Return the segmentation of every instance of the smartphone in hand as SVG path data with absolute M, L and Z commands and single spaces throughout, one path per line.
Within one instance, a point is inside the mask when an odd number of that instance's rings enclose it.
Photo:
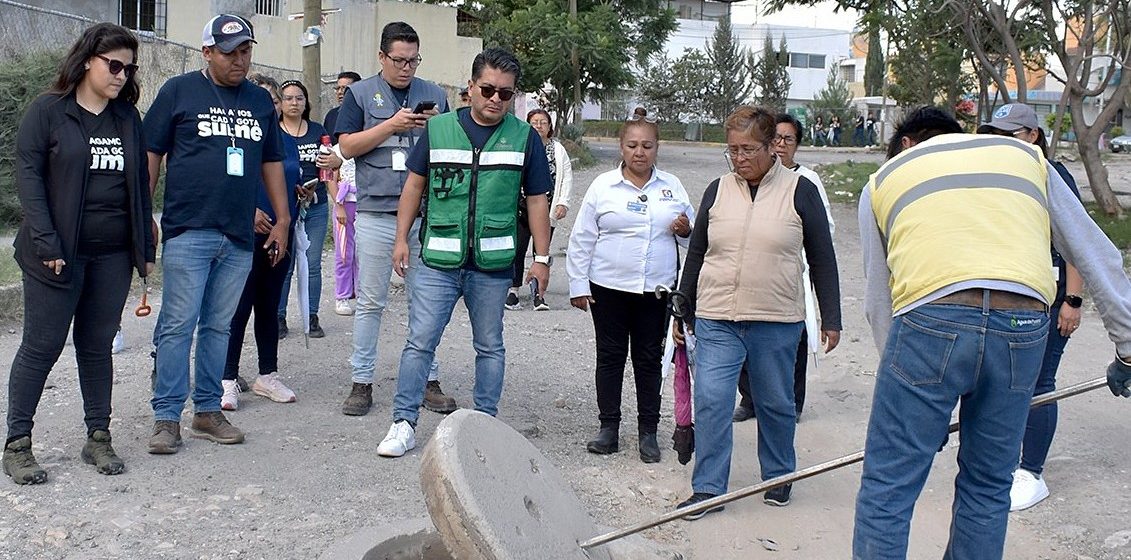
M 531 278 L 528 284 L 531 296 L 532 299 L 539 295 L 539 283 L 537 278 Z
M 413 113 L 417 114 L 421 114 L 427 111 L 431 110 L 436 107 L 436 102 L 432 101 L 421 101 L 414 107 Z

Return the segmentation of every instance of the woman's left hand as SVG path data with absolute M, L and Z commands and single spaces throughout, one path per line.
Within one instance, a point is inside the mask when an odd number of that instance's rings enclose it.
M 1066 304 L 1061 304 L 1059 312 L 1057 327 L 1061 335 L 1065 337 L 1071 336 L 1080 325 L 1081 317 L 1081 309 L 1072 307 Z
M 840 331 L 832 330 L 821 330 L 821 340 L 825 355 L 829 353 L 838 345 L 840 338 Z
M 679 216 L 673 221 L 670 227 L 674 234 L 680 237 L 689 237 L 691 230 L 691 225 L 688 216 L 684 213 L 681 212 Z
M 552 217 L 556 220 L 560 220 L 566 217 L 568 210 L 567 206 L 561 205 L 556 205 L 553 212 Z

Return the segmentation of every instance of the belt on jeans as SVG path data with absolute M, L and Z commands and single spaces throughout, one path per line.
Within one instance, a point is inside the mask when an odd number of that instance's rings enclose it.
M 945 303 L 981 307 L 987 302 L 986 296 L 988 295 L 988 308 L 1001 310 L 1008 309 L 1022 309 L 1048 312 L 1048 306 L 1033 297 L 1011 292 L 977 288 L 973 288 L 959 291 L 939 298 L 930 303 Z

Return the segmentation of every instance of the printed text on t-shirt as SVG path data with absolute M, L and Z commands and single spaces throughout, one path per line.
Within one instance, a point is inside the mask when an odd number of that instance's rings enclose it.
M 230 110 L 214 107 L 209 107 L 209 112 L 198 114 L 197 130 L 200 137 L 221 136 L 240 138 L 257 142 L 263 138 L 263 132 L 258 120 L 253 116 L 252 112 L 244 109 Z
M 124 171 L 124 150 L 121 144 L 121 139 L 116 137 L 91 137 L 89 140 L 91 159 L 90 170 L 118 172 Z

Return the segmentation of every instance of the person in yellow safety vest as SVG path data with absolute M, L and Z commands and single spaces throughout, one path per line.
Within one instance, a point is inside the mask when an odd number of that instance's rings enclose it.
M 526 196 L 535 257 L 526 280 L 536 280 L 538 296 L 544 295 L 549 281 L 549 203 L 546 196 L 552 181 L 542 141 L 534 129 L 507 111 L 521 72 L 517 59 L 508 51 L 492 47 L 476 56 L 468 85 L 472 106 L 432 118 L 406 161 L 409 173 L 397 210 L 398 223 L 393 255 L 393 269 L 403 277 L 409 267 L 415 267 L 415 288 L 410 296 L 409 333 L 401 358 L 391 427 L 378 448 L 378 455 L 397 458 L 415 447 L 415 427 L 429 365 L 457 301 L 462 297 L 469 313 L 476 353 L 474 409 L 495 416 L 503 387 L 505 352 L 503 341 L 503 314 L 516 251 L 518 196 Z M 426 198 L 419 256 L 410 254 L 408 239 L 414 217 L 420 212 L 422 198 Z
M 897 128 L 889 144 L 889 161 L 874 174 L 860 197 L 859 220 L 866 277 L 866 311 L 880 355 L 855 518 L 853 559 L 906 559 L 911 516 L 934 457 L 945 442 L 953 409 L 961 402 L 960 442 L 952 523 L 945 559 L 1001 559 L 1010 505 L 1011 474 L 1016 467 L 1032 393 L 1041 366 L 1055 286 L 1049 250 L 1050 242 L 1083 275 L 1118 354 L 1108 370 L 1108 384 L 1114 395 L 1131 396 L 1131 284 L 1122 268 L 1122 255 L 1096 225 L 1038 147 L 1014 138 L 963 134 L 954 116 L 935 107 L 914 109 Z

